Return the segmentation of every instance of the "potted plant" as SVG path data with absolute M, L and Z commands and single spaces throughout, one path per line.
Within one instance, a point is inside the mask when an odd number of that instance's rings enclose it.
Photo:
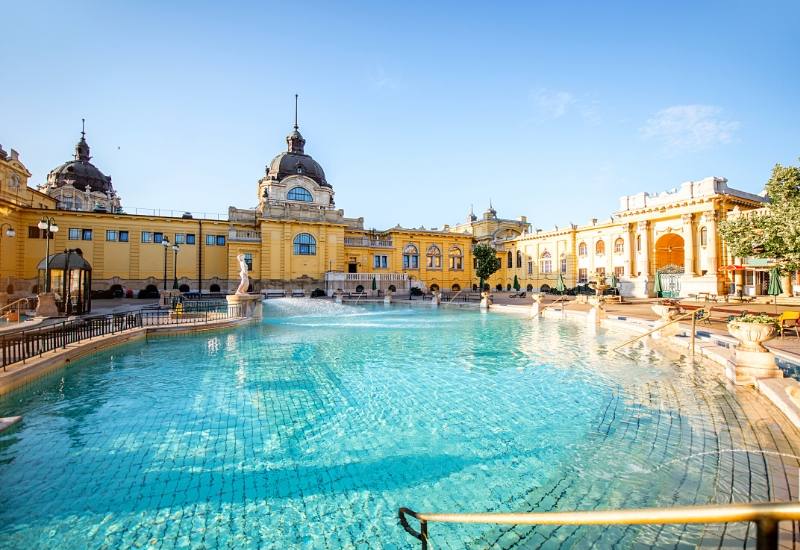
M 740 341 L 739 350 L 763 353 L 768 353 L 768 350 L 761 343 L 775 338 L 779 330 L 778 319 L 762 314 L 759 315 L 746 315 L 739 318 L 735 319 L 728 324 L 728 330 L 730 334 Z

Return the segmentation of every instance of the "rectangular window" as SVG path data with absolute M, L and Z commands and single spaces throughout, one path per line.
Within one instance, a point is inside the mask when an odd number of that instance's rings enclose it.
M 527 265 L 527 272 L 528 274 L 532 274 L 533 272 L 533 263 L 531 260 Z
M 586 268 L 580 268 L 578 271 L 578 283 L 584 283 L 588 282 L 588 273 Z
M 70 228 L 69 231 L 69 240 L 78 240 L 80 236 L 80 230 L 76 228 Z
M 193 234 L 187 234 L 186 237 L 186 244 L 195 244 L 195 235 Z
M 37 239 L 41 238 L 44 231 L 39 228 L 36 226 L 29 226 L 28 229 L 28 238 L 31 239 Z
M 458 256 L 453 256 L 451 257 L 450 258 L 450 269 L 455 270 L 463 270 L 462 257 Z
M 119 234 L 119 241 L 122 242 L 129 242 L 129 232 L 127 231 L 120 231 Z
M 216 245 L 219 246 L 224 246 L 225 244 L 225 236 L 217 236 L 216 239 Z
M 91 241 L 92 239 L 92 230 L 90 229 L 86 229 L 82 230 L 82 240 L 86 240 Z
M 566 273 L 567 271 L 567 260 L 565 259 L 561 259 L 560 264 L 561 269 L 560 270 L 562 274 Z
M 183 234 L 176 233 L 175 236 L 175 244 L 184 244 L 185 240 L 185 235 Z
M 161 243 L 163 240 L 163 233 L 157 232 L 153 234 L 153 242 L 156 243 Z
M 252 254 L 244 254 L 245 258 L 244 259 L 248 269 L 248 271 L 252 271 L 253 269 L 253 261 Z
M 388 269 L 388 255 L 374 255 L 374 269 Z
M 141 241 L 143 243 L 149 243 L 153 242 L 153 233 L 151 232 L 142 232 L 142 236 Z
M 604 277 L 605 275 L 605 268 L 597 268 L 595 272 L 598 277 Z
M 477 258 L 473 258 L 473 269 L 477 269 Z
M 541 262 L 541 272 L 547 274 L 551 273 L 552 271 L 552 260 L 544 260 L 542 261 Z
M 107 241 L 116 242 L 117 240 L 117 231 L 113 230 L 107 230 L 106 239 Z
M 624 267 L 615 267 L 614 270 L 615 276 L 618 278 L 623 276 L 624 272 Z
M 213 235 L 207 235 L 206 238 L 206 245 L 209 246 L 214 246 L 216 242 L 216 237 Z

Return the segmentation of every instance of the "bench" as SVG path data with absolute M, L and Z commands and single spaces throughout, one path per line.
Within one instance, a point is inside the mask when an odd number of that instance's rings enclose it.
M 286 297 L 286 295 L 285 291 L 263 291 L 262 293 L 264 294 L 265 298 L 269 299 L 276 298 L 282 298 Z
M 699 301 L 699 298 L 703 297 L 705 302 L 717 302 L 718 295 L 713 293 L 705 292 L 699 292 L 696 297 L 696 301 Z
M 685 305 L 680 306 L 685 312 L 695 311 L 701 309 L 708 309 L 710 313 L 709 318 L 702 321 L 709 324 L 713 321 L 728 323 L 737 318 L 749 314 L 760 314 L 757 312 L 751 312 L 746 310 L 742 310 L 719 308 L 713 306 L 709 308 L 703 308 L 703 306 Z M 766 313 L 760 313 L 763 315 L 774 317 L 774 314 Z
M 350 298 L 357 298 L 366 297 L 367 293 L 364 291 L 360 292 L 353 292 L 343 293 L 343 296 L 346 296 Z
M 294 298 L 305 298 L 306 296 L 305 292 L 302 290 L 292 290 L 291 293 L 291 297 Z

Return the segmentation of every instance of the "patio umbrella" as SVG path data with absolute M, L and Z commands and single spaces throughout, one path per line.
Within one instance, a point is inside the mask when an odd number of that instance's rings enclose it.
M 374 292 L 377 288 L 376 278 L 377 277 L 373 276 L 372 281 L 372 289 Z
M 513 287 L 518 293 L 520 289 L 521 288 L 518 279 L 517 275 L 515 275 L 514 278 L 513 285 Z
M 617 286 L 617 281 L 616 274 L 612 272 L 611 279 L 611 286 L 612 288 L 616 288 Z
M 563 279 L 563 274 L 559 273 L 557 281 L 557 285 L 556 289 L 561 293 L 565 292 L 565 287 Z
M 783 293 L 783 289 L 777 267 L 773 267 L 770 273 L 770 277 L 769 284 L 767 290 L 767 294 L 770 295 L 775 296 L 775 311 L 777 314 L 777 296 Z
M 655 276 L 654 291 L 657 295 L 663 292 L 663 289 L 661 281 L 661 277 L 660 273 L 657 272 Z

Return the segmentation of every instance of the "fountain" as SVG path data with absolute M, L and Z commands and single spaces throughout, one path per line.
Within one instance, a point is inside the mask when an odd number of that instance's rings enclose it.
M 588 301 L 593 306 L 589 313 L 587 321 L 589 325 L 595 325 L 599 324 L 601 320 L 607 318 L 607 314 L 603 309 L 603 304 L 605 300 L 603 293 L 606 289 L 610 288 L 610 285 L 604 284 L 605 276 L 598 273 L 595 277 L 596 282 L 588 285 L 591 288 L 596 292 L 596 296 L 590 296 Z

